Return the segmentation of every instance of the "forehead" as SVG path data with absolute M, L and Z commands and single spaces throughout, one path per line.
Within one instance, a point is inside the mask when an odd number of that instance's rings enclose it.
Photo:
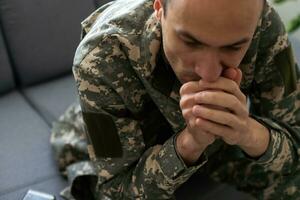
M 211 36 L 215 38 L 221 36 L 226 36 L 231 35 L 233 38 L 241 35 L 248 36 L 254 32 L 261 14 L 263 5 L 263 0 L 171 0 L 168 10 L 167 19 L 175 26 L 180 29 L 182 29 L 195 35 L 198 35 L 204 38 Z
M 249 23 L 259 20 L 258 19 L 262 10 L 263 0 L 172 0 L 168 8 L 170 10 L 169 12 L 173 13 L 187 22 L 192 21 L 196 22 L 201 20 L 201 22 L 206 21 L 207 23 L 216 22 L 223 23 L 230 22 L 235 24 L 244 23 L 242 24 Z
M 193 8 L 200 9 L 198 8 L 211 9 L 219 9 L 219 8 L 227 10 L 232 9 L 230 10 L 241 9 L 254 10 L 251 8 L 254 8 L 262 3 L 266 0 L 163 0 L 163 2 L 168 3 L 166 4 L 171 5 L 171 7 L 175 5 L 185 9 L 185 7 L 193 6 L 189 8 Z

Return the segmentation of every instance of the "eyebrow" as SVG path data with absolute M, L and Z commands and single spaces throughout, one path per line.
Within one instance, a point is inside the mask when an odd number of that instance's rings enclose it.
M 176 30 L 177 34 L 183 36 L 188 39 L 197 44 L 200 44 L 206 46 L 212 46 L 208 44 L 205 44 L 207 43 L 201 41 L 198 39 L 197 39 L 189 33 L 185 31 L 181 30 Z M 249 37 L 245 37 L 238 41 L 230 44 L 223 45 L 222 47 L 229 47 L 236 46 L 246 43 L 250 41 L 250 38 Z

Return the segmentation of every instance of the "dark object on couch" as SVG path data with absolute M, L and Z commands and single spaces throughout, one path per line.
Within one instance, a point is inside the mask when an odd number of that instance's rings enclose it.
M 15 200 L 22 199 L 28 189 L 38 190 L 55 195 L 60 200 L 59 193 L 68 183 L 61 177 L 53 159 L 51 147 L 49 142 L 51 123 L 61 115 L 76 98 L 75 86 L 71 72 L 72 63 L 75 50 L 79 42 L 80 30 L 80 22 L 97 7 L 108 0 L 96 2 L 92 0 L 66 0 L 62 1 L 56 0 L 47 1 L 31 0 L 24 1 L 16 0 L 0 0 L 0 112 L 0 200 Z M 194 177 L 178 191 L 178 199 L 223 199 L 225 195 L 229 199 L 245 199 L 244 194 L 238 192 L 231 187 L 223 184 L 216 184 L 211 181 L 205 181 L 201 178 Z M 298 58 L 300 58 L 300 40 L 295 40 L 294 44 L 298 50 Z M 199 197 L 192 197 L 188 195 L 198 193 Z

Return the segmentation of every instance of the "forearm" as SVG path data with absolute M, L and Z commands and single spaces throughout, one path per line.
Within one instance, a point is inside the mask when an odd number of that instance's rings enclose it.
M 207 164 L 210 169 L 213 169 L 212 178 L 218 181 L 227 182 L 238 186 L 240 189 L 256 195 L 258 194 L 257 192 L 265 189 L 272 185 L 279 177 L 293 174 L 298 167 L 299 170 L 299 158 L 297 154 L 297 150 L 300 142 L 295 138 L 299 137 L 299 127 L 295 126 L 290 128 L 293 130 L 288 130 L 282 126 L 267 118 L 260 118 L 260 121 L 266 121 L 265 125 L 270 131 L 270 139 L 267 150 L 260 157 L 252 157 L 245 153 L 237 146 L 225 146 L 218 157 L 219 161 L 212 165 Z
M 176 139 L 176 149 L 178 153 L 179 157 L 180 156 L 187 166 L 192 166 L 196 163 L 203 153 L 208 145 L 201 144 L 203 145 L 198 144 L 192 136 L 193 135 L 189 134 L 187 129 L 184 129 L 178 136 Z
M 250 117 L 249 119 L 249 123 L 250 129 L 252 132 L 250 135 L 249 139 L 248 139 L 246 144 L 239 147 L 243 150 L 243 151 L 251 157 L 255 158 L 259 157 L 265 153 L 269 145 L 270 139 L 270 134 L 269 130 L 265 126 L 258 122 L 254 119 Z
M 100 183 L 98 186 L 98 194 L 108 196 L 114 199 L 168 199 L 172 198 L 175 191 L 178 187 L 188 180 L 188 178 L 202 166 L 206 162 L 205 160 L 196 166 L 192 167 L 187 167 L 177 154 L 174 144 L 175 135 L 170 138 L 162 145 L 157 145 L 150 148 L 141 156 L 137 164 L 131 166 L 129 170 L 121 172 L 109 181 Z
M 270 138 L 268 146 L 265 152 L 259 157 L 255 161 L 255 163 L 264 167 L 266 171 L 270 171 L 283 174 L 290 173 L 298 164 L 298 155 L 297 150 L 300 146 L 300 142 L 296 139 L 300 134 L 300 128 L 297 126 L 291 126 L 286 123 L 282 122 L 278 123 L 273 120 L 266 118 L 256 117 L 260 122 L 264 124 L 270 131 Z

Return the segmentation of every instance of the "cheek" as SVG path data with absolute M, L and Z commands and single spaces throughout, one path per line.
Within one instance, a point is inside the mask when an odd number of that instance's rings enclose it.
M 195 61 L 195 56 L 193 56 L 191 52 L 185 51 L 187 52 L 180 52 L 179 56 L 178 56 L 181 61 L 184 65 L 185 67 L 189 68 L 193 68 L 195 64 L 196 60 Z
M 172 66 L 176 63 L 178 63 L 178 57 L 176 55 L 176 51 L 172 50 L 175 48 L 169 47 L 167 45 L 163 45 L 165 46 L 164 49 L 165 54 L 168 61 L 171 66 L 172 64 Z
M 174 71 L 181 73 L 182 71 L 186 71 L 186 70 L 190 71 L 190 69 L 192 69 L 194 65 L 193 64 L 193 60 L 191 55 L 185 52 L 178 50 L 178 48 L 173 50 L 167 50 L 169 51 L 165 52 L 167 58 L 170 64 Z
M 163 46 L 165 54 L 168 60 L 171 65 L 177 65 L 180 63 L 185 63 L 189 60 L 188 56 L 189 54 L 187 50 L 182 44 L 176 37 L 175 35 L 167 31 L 164 31 L 163 34 Z
M 164 47 L 164 51 L 166 56 L 168 60 L 171 65 L 177 65 L 182 62 L 183 54 L 184 54 L 176 44 L 176 42 L 171 42 L 165 41 L 163 45 Z
M 244 56 L 246 51 L 242 51 L 240 52 L 226 53 L 221 56 L 222 64 L 226 66 L 224 67 L 238 67 L 243 59 Z

